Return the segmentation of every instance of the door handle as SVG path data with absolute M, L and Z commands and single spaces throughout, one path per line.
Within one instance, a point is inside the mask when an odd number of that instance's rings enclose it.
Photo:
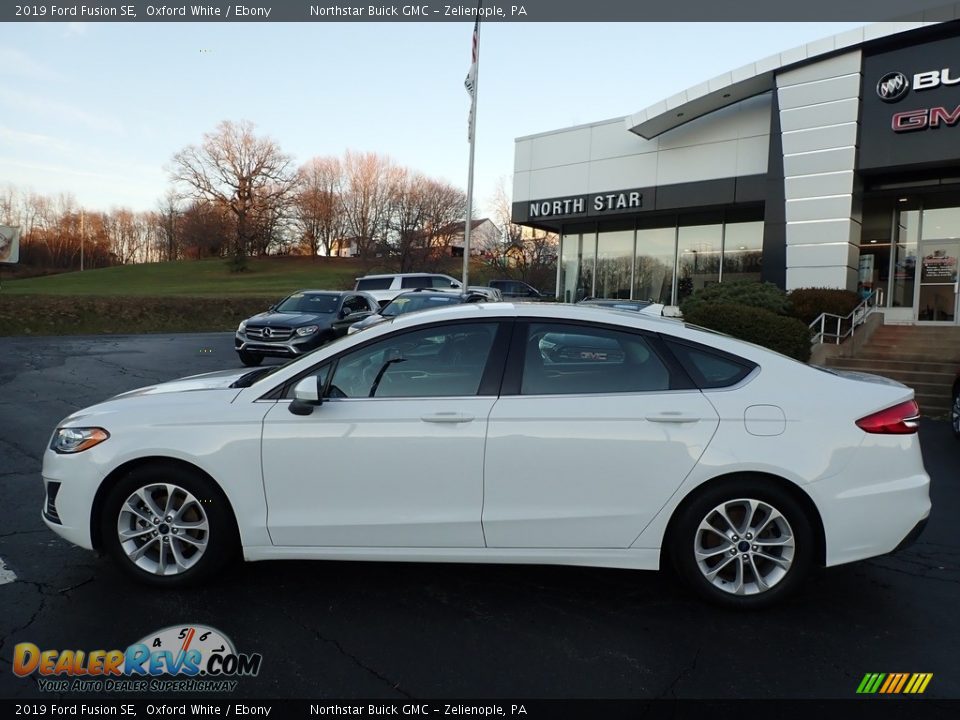
M 700 416 L 686 415 L 678 413 L 662 413 L 657 415 L 647 416 L 646 419 L 651 422 L 666 423 L 674 423 L 678 424 L 683 423 L 690 423 L 697 422 L 701 420 Z
M 464 413 L 452 412 L 441 412 L 439 413 L 422 415 L 421 420 L 425 422 L 438 423 L 463 423 L 472 421 L 475 417 Z

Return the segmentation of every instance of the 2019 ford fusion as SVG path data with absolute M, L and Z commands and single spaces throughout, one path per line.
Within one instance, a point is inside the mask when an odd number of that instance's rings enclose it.
M 921 459 L 912 389 L 878 377 L 820 370 L 752 345 L 665 319 L 568 305 L 480 303 L 410 314 L 334 342 L 280 367 L 206 374 L 128 392 L 71 415 L 59 424 L 44 455 L 45 523 L 77 546 L 104 550 L 133 578 L 171 588 L 208 577 L 238 552 L 247 560 L 292 559 L 532 563 L 654 569 L 670 562 L 689 586 L 714 602 L 754 608 L 778 601 L 795 590 L 813 566 L 847 563 L 891 552 L 917 535 L 930 512 L 929 481 Z

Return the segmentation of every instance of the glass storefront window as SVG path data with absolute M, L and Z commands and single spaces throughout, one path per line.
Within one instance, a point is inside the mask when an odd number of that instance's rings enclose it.
M 919 209 L 900 212 L 896 234 L 895 260 L 891 297 L 891 307 L 912 307 L 914 302 L 914 293 L 917 256 L 918 252 L 917 247 L 919 233 L 920 213 Z
M 596 251 L 596 233 L 567 233 L 562 237 L 559 279 L 560 299 L 564 302 L 570 302 L 574 303 L 593 294 L 594 267 Z
M 679 228 L 676 222 L 664 227 L 632 229 L 633 221 L 602 223 L 597 233 L 590 228 L 598 227 L 585 223 L 566 227 L 562 237 L 558 277 L 558 296 L 561 301 L 574 303 L 588 296 L 609 298 L 649 300 L 666 304 L 678 303 L 695 291 L 721 281 L 761 280 L 764 221 L 753 221 L 720 223 L 721 214 L 715 212 L 706 218 L 702 213 L 695 216 L 680 219 Z M 637 220 L 638 224 L 672 221 L 673 217 Z M 736 219 L 753 217 L 739 213 Z
M 605 298 L 630 299 L 631 295 L 631 286 L 632 264 L 634 252 L 634 230 L 600 232 L 598 238 L 598 250 L 596 268 L 596 282 L 594 296 Z
M 740 280 L 761 280 L 761 270 L 763 235 L 764 222 L 729 223 L 725 226 L 722 282 L 730 282 Z
M 695 291 L 719 282 L 723 229 L 721 224 L 682 226 L 678 229 L 677 294 L 678 304 Z
M 923 209 L 922 240 L 935 240 L 952 239 L 960 237 L 960 208 L 952 207 L 951 208 Z
M 671 227 L 638 230 L 636 240 L 636 258 L 634 264 L 634 288 L 633 299 L 653 301 L 666 304 L 671 304 L 676 250 L 676 227 Z

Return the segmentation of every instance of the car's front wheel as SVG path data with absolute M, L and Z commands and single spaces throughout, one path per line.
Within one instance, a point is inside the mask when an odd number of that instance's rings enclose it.
M 238 355 L 241 362 L 244 366 L 250 367 L 259 366 L 263 360 L 263 356 L 253 354 L 243 351 L 238 351 Z
M 775 485 L 759 480 L 735 480 L 714 486 L 699 494 L 678 516 L 669 543 L 674 566 L 687 585 L 709 600 L 729 607 L 751 609 L 770 605 L 781 600 L 795 591 L 811 568 L 814 557 L 814 532 L 805 511 L 791 495 Z
M 158 586 L 180 587 L 205 578 L 223 567 L 237 548 L 235 526 L 225 498 L 210 480 L 197 471 L 176 464 L 158 464 L 137 467 L 118 481 L 107 497 L 101 518 L 101 536 L 105 550 L 126 573 L 141 581 Z

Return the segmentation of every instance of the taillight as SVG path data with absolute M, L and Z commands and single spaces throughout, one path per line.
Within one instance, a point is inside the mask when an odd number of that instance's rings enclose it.
M 880 411 L 856 421 L 856 425 L 866 432 L 877 434 L 912 434 L 917 432 L 919 423 L 919 408 L 915 400 L 910 400 Z

